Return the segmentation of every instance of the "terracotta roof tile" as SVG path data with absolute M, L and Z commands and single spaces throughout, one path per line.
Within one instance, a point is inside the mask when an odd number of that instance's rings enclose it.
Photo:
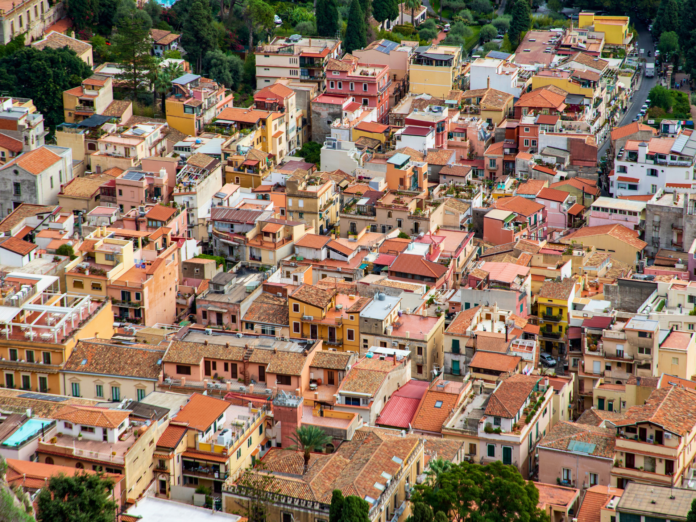
M 623 426 L 630 426 L 645 422 L 660 426 L 666 430 L 681 436 L 692 430 L 696 420 L 696 391 L 679 387 L 670 388 L 660 388 L 652 392 L 649 398 L 644 405 L 630 407 L 625 413 L 625 419 L 611 422 L 618 427 Z
M 598 410 L 591 408 L 592 409 L 585 410 L 577 420 L 576 423 L 586 425 L 599 426 L 606 420 L 619 420 L 624 419 L 625 415 L 623 413 L 615 412 L 611 412 L 604 410 Z
M 575 285 L 575 280 L 571 278 L 567 278 L 560 282 L 552 281 L 548 281 L 543 284 L 538 293 L 538 297 L 542 298 L 553 299 L 566 300 L 570 297 Z
M 425 160 L 426 163 L 434 165 L 441 166 L 447 165 L 454 162 L 456 158 L 456 153 L 452 150 L 434 150 L 430 149 L 427 153 Z
M 160 437 L 157 442 L 156 446 L 168 448 L 173 449 L 177 447 L 181 440 L 187 432 L 187 428 L 182 426 L 169 425 L 164 432 Z
M 162 205 L 155 205 L 146 213 L 145 217 L 150 220 L 160 221 L 166 223 L 175 215 L 177 211 L 175 208 L 169 207 Z
M 149 348 L 143 348 L 126 345 L 122 345 L 85 341 L 79 341 L 69 358 L 65 363 L 63 370 L 67 372 L 129 377 L 154 380 L 158 379 L 161 372 L 161 361 L 166 351 Z
M 104 427 L 112 429 L 118 428 L 130 415 L 130 411 L 118 410 L 114 410 L 102 408 L 69 405 L 62 408 L 53 414 L 53 419 L 68 421 L 74 424 L 98 427 Z
M 558 202 L 564 202 L 570 195 L 566 192 L 562 191 L 551 188 L 544 188 L 537 194 L 537 198 Z
M 512 356 L 498 353 L 482 351 L 477 351 L 474 355 L 470 363 L 470 367 L 473 369 L 483 369 L 497 371 L 504 373 L 516 371 L 515 370 L 522 359 L 518 356 Z
M 529 180 L 517 186 L 516 194 L 534 195 L 536 196 L 540 191 L 548 186 L 548 182 L 543 180 Z
M 485 414 L 507 418 L 514 418 L 522 407 L 534 389 L 541 377 L 534 375 L 528 375 L 516 374 L 503 381 L 491 395 L 485 410 Z M 506 357 L 496 354 L 488 354 L 500 357 Z
M 187 423 L 189 427 L 204 432 L 214 423 L 216 419 L 226 411 L 230 404 L 223 400 L 203 395 L 198 393 L 193 393 L 190 398 L 189 401 L 176 415 L 172 417 L 177 422 L 182 424 Z
M 304 303 L 324 309 L 330 304 L 335 294 L 335 290 L 328 289 L 313 285 L 303 284 L 289 296 L 290 298 L 300 301 Z
M 345 371 L 351 359 L 352 354 L 347 352 L 339 352 L 323 351 L 324 350 L 315 352 L 311 365 L 311 367 L 335 370 L 341 370 Z
M 610 488 L 604 485 L 596 485 L 587 490 L 583 499 L 582 504 L 577 514 L 577 522 L 601 522 L 602 508 L 613 498 L 622 496 L 623 490 L 618 488 Z
M 477 312 L 481 309 L 480 305 L 467 310 L 460 311 L 447 329 L 446 333 L 458 335 L 465 334 Z
M 616 433 L 615 429 L 598 427 L 587 424 L 580 424 L 562 421 L 558 424 L 554 425 L 546 436 L 539 442 L 539 446 L 558 450 L 573 451 L 570 446 L 575 442 L 590 443 L 593 447 L 592 451 L 587 453 L 589 455 L 613 459 L 615 450 Z
M 613 141 L 621 139 L 627 137 L 640 131 L 650 131 L 653 135 L 657 135 L 657 130 L 654 128 L 647 125 L 642 124 L 638 122 L 633 122 L 629 124 L 621 127 L 614 128 L 611 132 L 611 140 Z
M 286 298 L 273 295 L 266 293 L 262 293 L 249 307 L 243 318 L 243 321 L 277 325 L 289 325 L 289 310 Z
M 496 201 L 496 208 L 511 211 L 526 217 L 530 216 L 543 209 L 545 205 L 520 196 L 512 196 L 514 197 L 501 198 Z
M 76 198 L 89 199 L 98 194 L 101 186 L 115 178 L 105 173 L 100 174 L 94 174 L 75 178 L 62 188 L 60 195 Z
M 447 271 L 447 267 L 427 260 L 421 256 L 401 253 L 389 268 L 390 272 L 404 273 L 418 275 L 425 277 L 433 277 L 436 279 L 443 277 Z
M 307 363 L 308 359 L 303 353 L 287 352 L 280 351 L 276 353 L 272 353 L 272 358 L 266 369 L 267 374 L 275 374 L 297 376 L 301 375 Z
M 71 48 L 78 56 L 93 48 L 88 42 L 81 41 L 58 32 L 53 31 L 43 39 L 36 42 L 32 43 L 32 47 L 42 50 L 46 48 L 59 49 L 66 47 Z
M 37 248 L 37 245 L 34 244 L 15 237 L 7 237 L 4 241 L 0 242 L 0 247 L 7 250 L 19 255 L 23 256 L 27 255 Z
M 51 166 L 61 160 L 61 157 L 44 146 L 39 148 L 22 154 L 12 161 L 3 166 L 3 170 L 4 170 L 14 165 L 17 165 L 33 175 L 39 175 Z
M 560 241 L 563 243 L 568 244 L 575 241 L 582 243 L 581 239 L 583 238 L 603 235 L 607 235 L 613 238 L 621 241 L 639 250 L 643 250 L 648 244 L 638 238 L 639 232 L 633 231 L 622 225 L 616 224 L 613 225 L 605 225 L 589 227 L 584 227 L 564 237 Z
M 96 474 L 96 471 L 66 466 L 29 461 L 12 459 L 6 459 L 7 465 L 7 481 L 10 486 L 22 486 L 33 489 L 39 489 L 45 486 L 46 480 L 58 475 L 65 475 L 69 476 L 84 473 L 89 475 Z M 126 478 L 122 475 L 113 473 L 105 473 L 105 475 L 116 482 Z
M 232 346 L 228 347 L 211 343 L 207 344 L 181 341 L 173 341 L 170 345 L 163 359 L 164 362 L 195 365 L 199 365 L 204 358 L 232 361 L 242 361 L 244 356 L 245 351 L 243 347 Z M 254 352 L 259 351 L 265 352 L 268 350 L 254 350 Z
M 0 133 L 0 147 L 16 153 L 22 152 L 23 148 L 23 143 L 19 140 L 13 138 L 5 134 Z
M 441 433 L 443 424 L 452 411 L 457 405 L 459 394 L 442 392 L 430 388 L 423 397 L 412 421 L 413 429 L 431 432 Z

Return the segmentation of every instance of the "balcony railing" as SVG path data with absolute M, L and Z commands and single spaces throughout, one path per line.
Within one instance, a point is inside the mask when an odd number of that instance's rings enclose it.
M 74 111 L 79 112 L 95 112 L 95 108 L 92 106 L 80 105 L 76 105 L 74 109 Z
M 562 316 L 558 315 L 544 314 L 540 317 L 546 321 L 559 322 L 562 320 Z
M 541 337 L 545 337 L 555 339 L 559 339 L 561 338 L 563 334 L 559 332 L 554 332 L 545 330 L 541 330 L 541 334 L 540 332 Z
M 188 468 L 184 467 L 182 471 L 184 475 L 188 475 L 224 481 L 230 476 L 228 472 L 215 471 L 212 469 L 203 467 L 193 468 Z

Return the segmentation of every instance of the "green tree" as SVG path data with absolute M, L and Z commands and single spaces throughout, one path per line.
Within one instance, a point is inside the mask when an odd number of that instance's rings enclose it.
M 514 5 L 512 11 L 512 18 L 509 31 L 508 32 L 509 38 L 513 45 L 519 45 L 522 35 L 531 28 L 531 9 L 527 0 L 517 0 Z
M 417 9 L 421 7 L 421 0 L 404 0 L 404 4 L 406 8 L 410 9 L 411 13 L 411 24 L 415 26 L 414 19 L 415 13 L 415 9 Z
M 247 53 L 244 64 L 243 75 L 245 84 L 251 86 L 256 86 L 256 78 L 255 53 Z
M 471 0 L 469 6 L 471 10 L 478 13 L 485 14 L 493 12 L 493 6 L 490 0 Z
M 498 33 L 507 33 L 510 27 L 511 23 L 511 19 L 507 16 L 503 16 L 497 18 L 492 21 L 492 25 L 497 29 Z
M 346 497 L 344 501 L 342 514 L 339 522 L 370 522 L 369 513 L 370 505 L 363 499 L 357 496 L 351 495 Z
M 346 53 L 351 53 L 357 49 L 362 49 L 367 44 L 366 33 L 366 29 L 364 15 L 359 0 L 352 0 L 349 13 L 343 47 Z
M 196 72 L 201 72 L 203 59 L 207 52 L 217 49 L 217 34 L 213 26 L 213 18 L 208 0 L 195 0 L 188 12 L 182 29 L 181 44 L 188 54 L 189 60 L 193 65 Z
M 486 42 L 491 40 L 497 37 L 498 31 L 495 26 L 491 24 L 487 24 L 482 27 L 479 34 L 479 37 L 482 42 Z
M 452 468 L 452 462 L 441 458 L 433 459 L 429 464 L 429 468 L 425 475 L 430 477 L 432 485 L 436 488 L 440 487 L 443 475 Z
M 434 39 L 438 36 L 438 32 L 436 29 L 424 28 L 419 30 L 418 35 L 421 40 L 424 40 L 429 41 Z
M 37 498 L 37 521 L 44 522 L 68 521 L 75 522 L 111 522 L 115 520 L 117 505 L 111 498 L 111 491 L 113 487 L 113 481 L 98 474 L 87 474 L 82 473 L 72 476 L 61 475 L 52 477 L 48 482 L 48 486 L 42 488 Z
M 421 502 L 417 502 L 413 504 L 412 513 L 407 520 L 407 522 L 434 522 L 434 516 L 432 508 Z
M 141 9 L 138 9 L 135 0 L 121 0 L 114 16 L 113 22 L 118 29 L 125 21 L 136 20 L 140 26 L 149 31 L 152 26 L 152 20 L 147 12 Z
M 484 466 L 467 462 L 452 465 L 450 469 L 441 473 L 441 486 L 435 487 L 431 480 L 416 486 L 412 499 L 413 503 L 421 502 L 432 508 L 434 513 L 441 512 L 447 514 L 450 520 L 457 521 L 475 520 L 505 522 L 521 521 L 530 522 L 548 522 L 548 516 L 538 508 L 539 493 L 533 483 L 525 481 L 514 466 L 504 465 L 498 461 Z
M 658 48 L 664 60 L 669 61 L 679 54 L 680 47 L 679 46 L 679 38 L 676 32 L 671 31 L 661 33 Z
M 121 0 L 99 0 L 99 8 L 97 22 L 97 32 L 102 35 L 110 35 L 115 25 L 114 19 Z
M 470 38 L 473 34 L 473 30 L 467 25 L 463 22 L 459 21 L 461 22 L 457 22 L 452 26 L 449 34 L 452 35 L 461 37 L 462 39 L 466 39 Z
M 302 450 L 304 459 L 305 470 L 307 470 L 312 452 L 322 448 L 331 442 L 331 438 L 323 429 L 310 425 L 305 425 L 296 429 L 294 433 L 290 436 L 291 440 L 295 443 L 290 449 Z
M 56 251 L 56 255 L 64 256 L 69 257 L 72 261 L 76 257 L 74 253 L 74 250 L 72 246 L 67 244 L 64 244 L 59 247 Z
M 468 25 L 472 25 L 474 22 L 474 17 L 473 15 L 469 9 L 465 9 L 458 12 L 457 17 L 461 19 L 462 22 Z
M 203 69 L 207 77 L 212 79 L 230 89 L 236 89 L 242 79 L 243 73 L 243 63 L 237 55 L 226 54 L 218 49 L 207 53 L 204 59 L 203 65 Z
M 316 17 L 316 23 L 317 31 L 320 36 L 335 37 L 339 29 L 339 15 L 337 1 L 335 0 L 317 0 Z
M 67 4 L 67 10 L 68 16 L 72 19 L 77 31 L 89 28 L 96 24 L 99 18 L 99 0 L 71 0 Z
M 160 17 L 162 12 L 162 9 L 159 3 L 155 0 L 148 0 L 143 9 L 150 16 L 152 23 L 152 27 L 157 26 L 160 21 Z
M 653 23 L 652 30 L 653 39 L 659 40 L 663 32 L 677 30 L 680 24 L 679 21 L 679 9 L 676 0 L 661 0 L 656 17 Z
M 303 144 L 301 148 L 296 154 L 308 162 L 316 165 L 320 165 L 321 155 L 321 145 L 312 141 L 308 141 Z
M 344 496 L 340 490 L 333 490 L 330 508 L 329 517 L 329 522 L 340 522 L 340 518 L 343 510 L 344 502 Z
M 262 0 L 247 0 L 243 10 L 244 16 L 249 32 L 249 47 L 251 52 L 253 45 L 253 34 L 255 30 L 259 31 L 264 30 L 268 31 L 273 27 L 275 14 L 273 8 L 268 4 Z
M 560 12 L 563 8 L 563 6 L 560 0 L 548 0 L 547 5 L 548 8 L 557 13 L 561 13 Z
M 151 55 L 152 42 L 149 32 L 149 27 L 145 20 L 137 14 L 142 10 L 131 11 L 130 15 L 122 18 L 115 35 L 112 40 L 112 50 L 115 57 L 122 68 L 122 72 L 116 78 L 124 82 L 130 94 L 131 99 L 136 100 L 139 94 L 145 90 L 155 64 L 154 59 Z
M 64 122 L 62 95 L 63 91 L 70 89 L 79 85 L 81 81 L 92 74 L 92 69 L 71 50 L 67 48 L 57 49 L 46 48 L 40 51 L 33 47 L 25 47 L 9 55 L 0 58 L 0 91 L 10 96 L 31 98 L 39 111 L 44 117 L 48 126 L 54 126 Z
M 694 499 L 691 504 L 691 507 L 689 512 L 687 515 L 686 522 L 696 522 L 696 499 Z
M 397 0 L 372 0 L 372 10 L 373 16 L 378 22 L 382 23 L 388 20 L 393 20 L 397 18 L 399 14 L 399 9 Z
M 400 231 L 398 236 L 396 237 L 403 239 L 410 239 L 410 236 L 404 232 L 402 231 Z

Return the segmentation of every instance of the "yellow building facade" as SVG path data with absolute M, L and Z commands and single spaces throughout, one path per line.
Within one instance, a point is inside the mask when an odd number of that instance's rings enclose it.
M 427 94 L 437 97 L 446 97 L 452 89 L 458 88 L 458 83 L 461 67 L 461 47 L 434 45 L 425 53 L 415 56 L 410 65 L 410 77 L 409 92 L 417 94 Z M 431 59 L 428 55 L 444 55 L 451 56 L 451 59 L 443 60 Z
M 598 16 L 591 12 L 580 12 L 578 27 L 592 27 L 594 31 L 604 33 L 606 45 L 618 45 L 623 46 L 628 43 L 630 18 L 625 16 Z

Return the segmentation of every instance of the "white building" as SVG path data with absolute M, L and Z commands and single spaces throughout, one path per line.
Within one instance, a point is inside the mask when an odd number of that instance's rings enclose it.
M 356 169 L 363 168 L 367 154 L 357 148 L 354 142 L 346 141 L 339 141 L 333 138 L 327 138 L 321 150 L 321 171 L 327 172 L 331 172 L 339 169 L 349 174 L 353 174 Z
M 696 182 L 694 175 L 694 155 L 696 155 L 696 134 L 689 135 L 682 134 L 676 138 L 653 138 L 648 142 L 631 140 L 616 154 L 614 175 L 610 182 L 610 191 L 614 197 L 632 195 L 654 194 L 661 188 L 672 185 L 678 188 L 691 188 Z
M 68 148 L 53 146 L 43 146 L 32 151 L 24 153 L 12 161 L 0 167 L 0 215 L 8 215 L 18 206 L 22 203 L 42 205 L 56 204 L 61 187 L 73 179 L 72 150 Z
M 403 148 L 408 147 L 422 152 L 425 154 L 430 149 L 435 149 L 435 127 L 430 127 L 408 126 L 399 130 L 395 134 L 397 142 L 397 148 Z
M 520 69 L 517 65 L 512 64 L 505 60 L 490 58 L 478 58 L 471 64 L 470 73 L 470 90 L 485 89 L 489 87 L 512 95 L 516 98 L 520 97 L 524 89 L 524 85 L 518 85 L 519 73 Z

